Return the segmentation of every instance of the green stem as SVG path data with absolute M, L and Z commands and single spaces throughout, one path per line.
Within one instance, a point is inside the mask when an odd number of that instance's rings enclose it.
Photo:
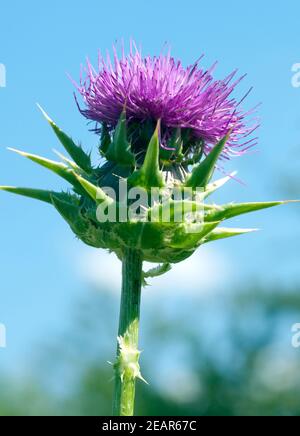
M 122 290 L 118 338 L 118 343 L 117 360 L 115 366 L 115 389 L 113 409 L 114 416 L 133 416 L 134 412 L 135 384 L 136 378 L 141 378 L 138 360 L 139 359 L 138 342 L 139 323 L 142 280 L 142 255 L 138 250 L 126 249 L 123 256 L 122 273 Z

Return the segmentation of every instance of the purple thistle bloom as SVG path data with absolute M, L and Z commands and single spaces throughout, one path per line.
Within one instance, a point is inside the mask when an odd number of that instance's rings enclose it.
M 231 130 L 231 135 L 223 155 L 225 157 L 241 154 L 254 145 L 257 138 L 251 138 L 252 133 L 259 127 L 257 123 L 249 127 L 245 122 L 245 118 L 254 112 L 254 108 L 246 113 L 239 106 L 248 94 L 239 102 L 230 96 L 244 76 L 234 81 L 236 70 L 223 80 L 213 80 L 212 73 L 216 65 L 215 63 L 208 71 L 199 67 L 199 61 L 185 69 L 181 62 L 174 59 L 169 53 L 158 57 L 142 57 L 141 51 L 134 46 L 134 50 L 131 45 L 130 54 L 125 56 L 124 49 L 120 60 L 114 46 L 114 66 L 108 54 L 106 61 L 99 53 L 98 72 L 94 69 L 88 60 L 85 70 L 86 77 L 81 79 L 77 87 L 86 105 L 87 109 L 80 109 L 81 113 L 88 119 L 105 124 L 111 129 L 115 127 L 125 104 L 128 121 L 134 121 L 140 123 L 150 120 L 156 121 L 160 118 L 163 130 L 162 144 L 166 144 L 165 138 L 170 138 L 173 128 L 191 129 L 193 140 L 202 140 L 204 144 L 204 153 L 209 152 L 213 146 Z

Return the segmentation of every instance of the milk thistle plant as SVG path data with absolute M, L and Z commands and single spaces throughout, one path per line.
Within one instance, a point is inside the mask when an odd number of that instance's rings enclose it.
M 189 258 L 200 246 L 220 239 L 248 233 L 255 230 L 223 227 L 224 221 L 242 214 L 287 203 L 282 201 L 216 205 L 205 200 L 233 178 L 234 174 L 212 180 L 216 168 L 222 169 L 226 160 L 243 154 L 256 143 L 253 133 L 258 126 L 246 122 L 252 112 L 243 112 L 241 103 L 230 95 L 242 78 L 235 79 L 236 70 L 223 80 L 214 80 L 212 76 L 214 66 L 208 70 L 201 69 L 199 61 L 186 68 L 168 53 L 155 57 L 143 57 L 140 50 L 133 44 L 128 55 L 122 50 L 120 58 L 114 47 L 113 62 L 100 56 L 97 71 L 88 60 L 76 90 L 83 99 L 83 108 L 76 99 L 80 112 L 89 120 L 95 122 L 94 129 L 99 138 L 98 145 L 102 163 L 98 166 L 94 166 L 89 155 L 54 123 L 42 109 L 43 114 L 70 157 L 61 156 L 61 162 L 16 150 L 19 154 L 52 171 L 70 183 L 71 190 L 66 192 L 3 186 L 2 190 L 43 201 L 55 207 L 79 239 L 90 246 L 105 249 L 115 253 L 122 263 L 122 288 L 117 356 L 113 366 L 115 374 L 114 415 L 133 416 L 136 379 L 144 380 L 140 371 L 138 340 L 141 292 L 148 278 L 164 274 L 175 264 Z M 158 265 L 146 272 L 142 269 L 144 260 Z

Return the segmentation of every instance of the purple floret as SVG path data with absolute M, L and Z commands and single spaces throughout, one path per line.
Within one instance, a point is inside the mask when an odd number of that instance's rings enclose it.
M 123 48 L 120 60 L 114 47 L 114 65 L 108 55 L 106 61 L 99 53 L 98 72 L 94 69 L 88 60 L 84 70 L 85 75 L 77 86 L 87 108 L 79 110 L 88 119 L 100 123 L 105 123 L 111 130 L 115 127 L 125 104 L 128 120 L 142 122 L 161 119 L 163 128 L 170 131 L 178 127 L 191 129 L 193 136 L 204 141 L 204 151 L 207 152 L 231 130 L 231 136 L 224 153 L 225 157 L 241 154 L 254 145 L 257 138 L 251 138 L 252 134 L 258 126 L 256 121 L 253 126 L 248 126 L 245 120 L 254 110 L 243 112 L 240 102 L 230 96 L 243 77 L 234 81 L 236 70 L 223 80 L 214 80 L 212 76 L 215 64 L 208 70 L 202 69 L 199 65 L 199 60 L 194 64 L 185 68 L 180 61 L 176 61 L 169 53 L 158 57 L 142 56 L 141 51 L 134 46 L 126 57 Z

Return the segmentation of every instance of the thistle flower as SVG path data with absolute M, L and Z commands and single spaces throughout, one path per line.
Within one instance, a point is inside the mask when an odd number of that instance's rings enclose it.
M 162 129 L 161 146 L 166 149 L 172 149 L 172 145 L 168 145 L 174 129 L 179 128 L 184 132 L 185 142 L 184 147 L 185 151 L 193 144 L 201 143 L 202 151 L 206 153 L 231 130 L 230 137 L 223 152 L 223 156 L 227 157 L 241 154 L 254 145 L 257 138 L 251 138 L 252 133 L 258 128 L 257 122 L 247 127 L 247 118 L 254 110 L 245 113 L 240 107 L 240 103 L 230 96 L 243 77 L 234 80 L 238 70 L 233 72 L 223 80 L 214 80 L 212 74 L 216 64 L 207 70 L 203 69 L 199 64 L 202 57 L 192 65 L 185 68 L 180 61 L 176 61 L 169 53 L 158 57 L 143 56 L 132 42 L 130 53 L 126 56 L 122 46 L 122 58 L 118 59 L 117 50 L 114 46 L 114 65 L 108 54 L 107 61 L 99 53 L 98 72 L 94 69 L 89 60 L 77 89 L 83 98 L 86 108 L 80 110 L 85 117 L 98 123 L 106 125 L 111 130 L 115 129 L 125 104 L 129 126 L 142 125 L 147 122 L 155 124 L 160 118 Z M 95 128 L 99 131 L 101 127 Z
M 83 113 L 88 118 L 100 123 L 101 138 L 100 151 L 104 160 L 98 168 L 93 165 L 90 156 L 66 134 L 42 111 L 52 129 L 70 157 L 60 155 L 62 163 L 14 149 L 21 155 L 55 173 L 67 181 L 72 187 L 72 192 L 55 192 L 46 190 L 1 186 L 2 190 L 40 200 L 54 206 L 80 240 L 93 247 L 106 249 L 117 254 L 122 262 L 122 294 L 117 359 L 114 366 L 116 383 L 114 409 L 115 415 L 132 415 L 134 410 L 135 379 L 142 379 L 139 362 L 138 337 L 141 289 L 147 278 L 155 277 L 169 271 L 172 265 L 187 259 L 201 246 L 210 242 L 250 232 L 255 229 L 238 229 L 223 227 L 223 222 L 236 216 L 286 203 L 282 201 L 217 205 L 207 203 L 206 199 L 231 179 L 232 175 L 212 181 L 217 162 L 221 155 L 227 157 L 238 150 L 244 150 L 249 144 L 242 142 L 254 129 L 245 126 L 245 113 L 241 112 L 236 101 L 228 98 L 237 83 L 230 84 L 234 74 L 222 81 L 213 81 L 210 70 L 206 72 L 198 68 L 198 63 L 186 69 L 168 55 L 155 58 L 143 58 L 137 50 L 119 61 L 115 52 L 115 67 L 100 58 L 100 70 L 97 74 L 88 63 L 88 78 L 78 87 L 88 107 Z M 148 272 L 143 272 L 143 260 L 160 264 Z M 138 195 L 145 200 L 137 205 L 135 200 Z M 187 190 L 190 197 L 185 197 Z

